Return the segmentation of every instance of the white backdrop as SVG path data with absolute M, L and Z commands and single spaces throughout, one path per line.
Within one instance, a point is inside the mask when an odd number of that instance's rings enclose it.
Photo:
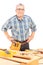
M 0 0 L 0 48 L 5 48 L 9 49 L 9 48 L 11 44 L 11 43 L 6 37 L 3 32 L 4 31 L 1 31 L 2 24 L 3 25 L 6 21 L 6 20 L 15 15 L 15 8 L 18 3 L 21 3 L 25 5 L 25 14 L 31 16 L 31 17 L 35 23 L 37 27 L 37 29 L 34 39 L 29 43 L 30 45 L 31 50 L 32 49 L 43 48 L 43 0 Z

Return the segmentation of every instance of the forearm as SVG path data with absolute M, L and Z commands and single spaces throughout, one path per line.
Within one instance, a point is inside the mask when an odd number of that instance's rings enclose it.
M 34 38 L 35 32 L 32 32 L 30 36 L 32 40 Z
M 4 32 L 4 33 L 8 39 L 9 41 L 14 42 L 16 41 L 10 36 L 8 32 Z
M 35 32 L 32 32 L 30 36 L 28 37 L 27 42 L 29 42 L 34 38 Z
M 4 32 L 4 34 L 5 34 L 7 38 L 12 37 L 7 33 L 9 32 Z

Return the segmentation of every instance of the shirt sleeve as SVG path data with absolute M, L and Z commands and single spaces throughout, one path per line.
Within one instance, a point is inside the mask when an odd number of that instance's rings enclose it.
M 5 32 L 9 29 L 13 28 L 12 27 L 10 19 L 8 20 L 7 20 L 5 24 L 2 26 L 1 30 Z
M 31 20 L 31 16 L 29 19 L 30 21 L 30 25 L 29 26 L 32 32 L 35 32 L 36 30 L 36 26 L 32 19 Z

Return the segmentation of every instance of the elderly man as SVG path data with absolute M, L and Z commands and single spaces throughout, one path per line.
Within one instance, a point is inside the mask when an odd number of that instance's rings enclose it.
M 34 37 L 36 29 L 36 26 L 32 20 L 30 16 L 24 15 L 24 11 L 25 11 L 24 5 L 20 3 L 20 5 L 19 3 L 16 7 L 16 15 L 15 15 L 9 19 L 8 20 L 2 27 L 2 29 L 4 32 L 4 33 L 11 42 L 15 41 L 16 43 L 17 41 L 21 43 L 21 47 L 20 50 L 23 51 L 27 49 L 29 49 L 29 43 Z M 7 30 L 10 29 L 11 29 L 12 36 L 10 36 Z M 29 35 L 29 29 L 31 29 L 31 35 Z

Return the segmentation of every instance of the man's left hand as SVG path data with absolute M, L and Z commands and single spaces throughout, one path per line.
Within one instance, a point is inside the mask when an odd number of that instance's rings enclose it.
M 32 38 L 30 35 L 29 38 L 28 37 L 27 42 L 29 42 L 33 39 Z
M 30 36 L 28 37 L 27 42 L 29 42 L 34 38 L 35 32 L 32 32 Z

